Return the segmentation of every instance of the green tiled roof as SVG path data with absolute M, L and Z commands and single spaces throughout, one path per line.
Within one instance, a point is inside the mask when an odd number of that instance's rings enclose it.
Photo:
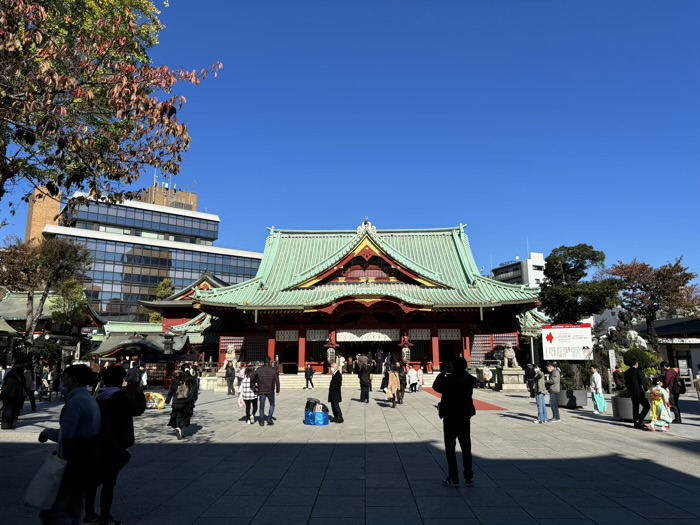
M 240 309 L 311 309 L 328 305 L 345 298 L 391 298 L 405 304 L 430 308 L 470 307 L 533 303 L 537 302 L 538 290 L 518 285 L 505 284 L 481 276 L 472 254 L 468 238 L 462 226 L 457 228 L 430 230 L 377 230 L 367 222 L 355 231 L 286 231 L 272 230 L 266 242 L 264 255 L 256 277 L 250 281 L 227 287 L 197 292 L 195 302 L 202 305 L 232 307 Z M 407 270 L 435 284 L 427 287 L 418 283 L 390 282 L 326 283 L 303 288 L 299 286 L 325 271 L 332 269 L 366 238 Z

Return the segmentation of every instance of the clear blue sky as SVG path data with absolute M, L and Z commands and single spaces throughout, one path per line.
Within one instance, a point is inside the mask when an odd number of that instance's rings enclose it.
M 202 209 L 222 216 L 221 246 L 262 251 L 268 226 L 290 229 L 353 229 L 367 216 L 379 228 L 431 228 L 466 223 L 478 264 L 486 267 L 526 253 L 526 237 L 531 250 L 547 253 L 556 246 L 586 242 L 606 252 L 609 262 L 637 257 L 657 266 L 682 255 L 694 271 L 700 270 L 700 1 L 476 1 L 328 1 L 172 1 L 161 17 L 167 26 L 153 55 L 156 62 L 196 69 L 222 60 L 225 68 L 217 79 L 181 91 L 189 100 L 180 116 L 188 125 L 194 142 L 176 182 L 179 189 L 196 185 Z M 13 221 L 23 234 L 23 218 Z

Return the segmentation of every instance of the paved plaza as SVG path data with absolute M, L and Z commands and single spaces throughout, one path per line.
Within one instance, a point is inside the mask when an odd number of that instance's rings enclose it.
M 561 424 L 532 425 L 536 409 L 528 397 L 477 390 L 476 399 L 502 407 L 503 411 L 479 411 L 472 421 L 475 487 L 454 489 L 440 485 L 446 474 L 440 419 L 435 408 L 438 398 L 426 392 L 407 394 L 405 404 L 393 410 L 375 390 L 369 404 L 359 404 L 359 388 L 344 388 L 344 424 L 325 427 L 303 426 L 303 412 L 307 390 L 287 390 L 277 399 L 275 426 L 246 425 L 235 398 L 221 394 L 202 393 L 186 440 L 179 442 L 166 426 L 170 410 L 149 410 L 137 420 L 137 444 L 131 449 L 132 459 L 119 478 L 113 513 L 127 525 L 188 525 L 307 524 L 360 525 L 516 524 L 607 525 L 660 523 L 679 525 L 700 524 L 700 405 L 693 395 L 683 398 L 684 425 L 674 425 L 671 434 L 643 432 L 588 410 L 563 411 Z M 35 442 L 41 427 L 56 426 L 60 405 L 44 403 L 35 414 L 24 415 L 17 431 L 0 431 L 0 524 L 37 524 L 36 512 L 21 505 L 24 488 L 52 446 Z M 325 401 L 326 392 L 318 389 L 310 393 Z

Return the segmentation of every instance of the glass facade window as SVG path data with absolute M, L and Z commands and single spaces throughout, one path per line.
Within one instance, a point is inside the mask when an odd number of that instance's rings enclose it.
M 199 278 L 204 271 L 208 271 L 229 284 L 235 284 L 254 277 L 260 263 L 260 259 L 216 254 L 186 250 L 146 246 L 132 243 L 98 240 L 80 237 L 77 230 L 75 236 L 58 236 L 73 239 L 86 245 L 93 257 L 93 268 L 86 274 L 85 283 L 90 303 L 100 315 L 109 320 L 118 321 L 147 322 L 150 312 L 138 304 L 138 300 L 154 300 L 158 284 L 165 278 L 171 278 L 176 290 L 182 289 Z
M 181 237 L 177 241 L 194 243 L 200 241 L 214 242 L 218 238 L 219 222 L 197 217 L 190 217 L 158 211 L 138 209 L 115 205 L 110 206 L 103 203 L 93 203 L 88 206 L 82 205 L 77 207 L 67 220 L 76 222 L 76 226 L 83 229 L 98 230 L 108 226 L 111 232 L 118 233 L 122 230 L 127 230 L 127 234 L 141 235 L 141 232 L 157 233 L 165 235 L 171 235 Z

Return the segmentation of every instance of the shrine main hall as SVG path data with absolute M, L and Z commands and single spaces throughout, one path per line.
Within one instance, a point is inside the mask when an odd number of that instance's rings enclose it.
M 347 358 L 362 354 L 402 356 L 431 370 L 461 354 L 469 361 L 478 361 L 499 342 L 518 344 L 519 318 L 537 305 L 538 290 L 520 285 L 505 284 L 480 275 L 464 227 L 423 230 L 378 230 L 367 220 L 355 231 L 295 231 L 270 229 L 260 267 L 254 279 L 235 285 L 196 291 L 192 305 L 216 321 L 221 360 L 234 355 L 242 362 L 260 362 L 267 355 L 278 361 L 282 373 L 297 373 L 310 363 L 319 373 L 327 369 L 329 355 L 342 355 Z

